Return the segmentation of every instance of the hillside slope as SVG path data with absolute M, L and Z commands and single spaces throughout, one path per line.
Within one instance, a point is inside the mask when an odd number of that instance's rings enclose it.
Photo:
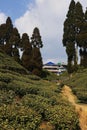
M 49 130 L 56 130 L 58 129 L 65 130 L 69 129 L 76 130 L 76 129 L 80 130 L 79 125 L 78 115 L 75 112 L 75 108 L 66 100 L 62 97 L 61 92 L 61 87 L 50 81 L 44 80 L 34 75 L 28 74 L 27 70 L 26 70 L 20 65 L 16 62 L 10 57 L 5 54 L 0 52 L 0 129 L 3 130 L 42 130 L 43 128 L 43 124 L 45 124 L 44 129 L 48 130 L 48 128 L 50 128 Z
M 27 73 L 27 70 L 25 69 L 15 61 L 14 60 L 12 57 L 8 56 L 4 53 L 0 52 L 0 70 L 2 71 L 3 70 L 4 71 L 5 69 L 5 72 L 9 70 L 10 71 L 12 71 L 22 73 Z
M 72 88 L 73 92 L 77 97 L 79 100 L 79 102 L 83 103 L 87 103 L 87 69 L 82 69 L 78 70 L 78 72 L 73 74 L 72 75 L 71 79 L 70 77 L 66 79 L 67 78 L 64 79 L 63 84 L 70 86 Z M 63 80 L 64 76 L 63 75 L 63 78 L 61 77 Z
M 83 104 L 80 104 L 76 103 L 77 99 L 77 97 L 73 94 L 71 89 L 70 88 L 70 87 L 65 85 L 62 91 L 63 96 L 67 97 L 67 98 L 69 101 L 70 102 L 75 106 L 75 108 L 79 115 L 79 118 L 81 130 L 87 130 L 87 105 Z

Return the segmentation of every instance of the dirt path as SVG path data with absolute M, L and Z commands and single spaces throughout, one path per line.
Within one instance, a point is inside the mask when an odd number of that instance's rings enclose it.
M 75 95 L 73 94 L 71 89 L 69 89 L 71 88 L 65 85 L 62 91 L 63 95 L 63 96 L 67 97 L 70 102 L 75 106 L 77 113 L 78 111 L 79 117 L 79 118 L 81 130 L 87 130 L 87 105 L 83 104 L 77 104 L 76 101 L 77 99 Z

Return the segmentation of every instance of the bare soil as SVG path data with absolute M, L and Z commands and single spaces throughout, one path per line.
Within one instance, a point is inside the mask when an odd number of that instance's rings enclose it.
M 70 87 L 65 85 L 62 91 L 63 96 L 65 96 L 68 100 L 70 102 L 74 105 L 77 113 L 78 113 L 79 117 L 79 119 L 81 130 L 87 130 L 87 104 L 78 104 L 77 101 L 77 97 L 73 94 L 71 89 L 70 88 Z
M 42 130 L 54 130 L 54 128 L 49 122 L 43 121 L 40 126 L 39 129 Z

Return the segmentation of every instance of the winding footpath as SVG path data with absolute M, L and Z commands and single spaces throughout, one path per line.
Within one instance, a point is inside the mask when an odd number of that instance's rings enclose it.
M 71 89 L 69 89 L 71 88 L 65 85 L 62 91 L 63 96 L 65 96 L 68 100 L 70 102 L 75 106 L 76 111 L 79 115 L 79 119 L 81 130 L 87 130 L 87 104 L 80 104 L 76 103 L 77 97 L 73 94 Z

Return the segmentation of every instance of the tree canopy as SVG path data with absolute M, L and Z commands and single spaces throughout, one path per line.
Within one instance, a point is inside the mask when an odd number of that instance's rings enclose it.
M 21 37 L 19 32 L 17 28 L 13 26 L 12 21 L 10 17 L 9 16 L 6 20 L 6 23 L 1 24 L 0 27 L 0 49 L 1 49 L 6 53 L 14 58 L 14 60 L 15 60 L 21 64 L 28 70 L 32 73 L 33 73 L 40 76 L 42 69 L 42 64 L 43 66 L 42 59 L 40 49 L 41 48 L 43 47 L 42 41 L 40 33 L 39 28 L 35 27 L 33 31 L 32 37 L 30 39 L 27 33 L 23 33 Z M 22 50 L 22 54 L 20 59 L 20 51 L 18 50 Z
M 75 1 L 73 0 L 71 0 L 71 3 L 70 3 L 68 12 L 66 16 L 66 18 L 64 24 L 63 42 L 63 46 L 66 48 L 66 52 L 68 57 L 67 60 L 68 58 L 68 72 L 70 73 L 74 71 L 76 71 L 78 60 L 77 62 L 78 56 L 78 47 L 79 49 L 80 65 L 85 66 L 83 67 L 87 67 L 87 57 L 86 59 L 87 53 L 87 9 L 85 13 L 84 14 L 82 6 L 80 2 L 75 3 Z

